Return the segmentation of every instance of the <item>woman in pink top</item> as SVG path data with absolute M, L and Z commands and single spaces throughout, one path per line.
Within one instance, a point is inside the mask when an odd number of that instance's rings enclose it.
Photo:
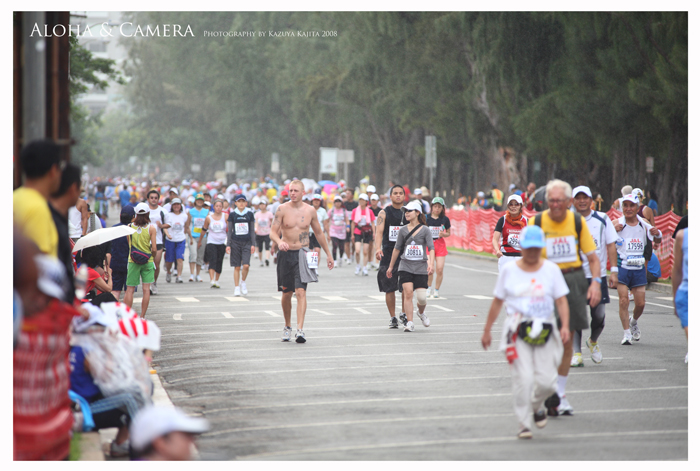
M 341 196 L 337 195 L 334 199 L 333 208 L 328 211 L 328 215 L 330 223 L 329 228 L 329 233 L 333 245 L 332 252 L 336 267 L 342 266 L 342 262 L 345 252 L 346 227 L 348 223 L 347 213 L 343 207 L 343 201 Z M 336 258 L 339 251 L 340 258 Z
M 262 199 L 259 205 L 259 211 L 254 215 L 255 221 L 255 229 L 257 245 L 258 256 L 260 260 L 260 266 L 269 266 L 270 235 L 271 225 L 274 217 L 272 213 L 267 210 L 267 199 Z M 263 263 L 263 251 L 265 256 Z
M 364 268 L 362 268 L 362 276 L 368 276 L 368 272 L 370 257 L 370 253 L 373 240 L 374 222 L 376 218 L 373 211 L 368 207 L 369 199 L 364 193 L 359 196 L 359 206 L 352 211 L 351 220 L 351 227 L 352 241 L 355 245 L 356 268 L 355 275 L 360 275 L 361 268 L 360 259 L 360 253 L 364 253 Z

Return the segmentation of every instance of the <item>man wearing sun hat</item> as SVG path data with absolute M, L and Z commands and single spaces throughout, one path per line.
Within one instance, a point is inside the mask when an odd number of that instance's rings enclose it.
M 137 460 L 154 461 L 186 461 L 192 459 L 192 449 L 196 436 L 210 429 L 207 419 L 189 417 L 177 408 L 153 405 L 143 408 L 134 418 L 130 427 L 130 436 L 131 446 L 134 452 L 138 456 Z

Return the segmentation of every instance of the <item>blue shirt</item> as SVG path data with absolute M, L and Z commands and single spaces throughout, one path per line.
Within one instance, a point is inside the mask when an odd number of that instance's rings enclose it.
M 649 199 L 647 206 L 651 208 L 652 210 L 656 212 L 657 215 L 658 211 L 658 205 L 656 201 L 652 199 L 650 201 Z
M 647 265 L 647 271 L 658 278 L 661 277 L 661 269 L 659 260 L 655 253 L 652 252 L 651 258 Z
M 126 190 L 123 190 L 119 192 L 119 196 L 121 205 L 123 207 L 129 204 L 130 196 L 130 192 Z
M 76 346 L 72 346 L 69 354 L 70 370 L 70 389 L 90 402 L 90 399 L 101 393 L 90 374 L 85 369 L 84 364 L 85 356 L 82 347 Z
M 127 237 L 126 236 L 111 240 L 111 256 L 110 267 L 113 271 L 126 272 L 128 269 L 129 247 Z M 112 227 L 123 226 L 123 224 L 119 223 Z
M 192 208 L 188 211 L 191 217 L 190 225 L 191 237 L 195 239 L 199 239 L 201 232 L 201 228 L 203 227 L 204 221 L 209 213 L 209 211 L 204 205 L 201 210 L 197 210 L 196 208 Z

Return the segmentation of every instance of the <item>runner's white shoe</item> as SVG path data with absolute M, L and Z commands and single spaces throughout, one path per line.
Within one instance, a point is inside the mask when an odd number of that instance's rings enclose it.
M 430 325 L 430 321 L 427 315 L 428 314 L 422 313 L 421 314 L 417 307 L 416 309 L 416 313 L 417 315 L 421 320 L 424 327 L 429 327 Z
M 365 266 L 362 270 L 362 276 L 368 276 L 368 268 L 366 267 Z
M 236 286 L 234 290 L 234 297 L 239 296 L 241 296 L 241 290 L 239 286 Z
M 591 358 L 594 363 L 599 364 L 602 362 L 603 358 L 602 353 L 599 346 L 597 342 L 593 343 L 589 337 L 586 342 L 586 344 L 589 349 L 591 353 Z
M 571 360 L 570 366 L 573 367 L 582 367 L 584 366 L 583 362 L 582 355 L 581 353 L 574 353 Z
M 634 317 L 630 316 L 630 331 L 632 335 L 633 340 L 638 341 L 640 340 L 641 336 L 641 332 L 638 325 L 638 322 L 633 325 L 632 322 Z
M 245 281 L 241 281 L 240 288 L 241 294 L 244 295 L 248 294 L 247 286 L 246 285 Z
M 558 410 L 559 415 L 572 416 L 574 415 L 572 406 L 569 403 L 565 395 L 560 399 L 560 404 L 558 407 L 557 412 Z
M 171 283 L 171 281 L 172 277 L 171 272 L 168 271 L 166 274 L 166 281 L 167 283 Z
M 203 279 L 200 277 L 202 276 L 196 275 L 196 281 L 199 282 L 203 282 Z
M 356 275 L 360 275 L 361 269 L 360 265 L 356 265 L 355 274 Z
M 436 299 L 440 297 L 439 294 L 438 290 L 435 290 L 433 294 L 433 298 L 437 298 Z
M 291 327 L 285 326 L 283 330 L 282 337 L 282 341 L 289 342 L 291 338 L 291 334 L 292 330 Z
M 621 345 L 632 345 L 632 337 L 630 334 L 629 336 L 625 334 L 621 342 Z
M 183 281 L 181 277 L 179 276 L 177 276 L 176 279 L 176 283 L 183 283 Z
M 304 343 L 306 342 L 305 335 L 303 331 L 299 329 L 298 328 L 295 335 L 296 343 Z
M 151 294 L 157 295 L 158 294 L 158 290 L 156 282 L 153 282 L 150 286 L 150 290 Z
M 195 280 L 194 275 L 191 274 L 189 278 L 189 282 L 194 282 Z
M 415 327 L 414 328 L 414 324 L 412 321 L 408 321 L 404 328 L 404 332 L 413 332 Z

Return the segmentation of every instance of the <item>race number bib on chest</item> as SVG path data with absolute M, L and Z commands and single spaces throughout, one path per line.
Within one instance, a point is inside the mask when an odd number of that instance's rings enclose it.
M 507 243 L 510 247 L 518 249 L 520 246 L 519 239 L 520 235 L 520 231 L 514 232 L 516 231 L 510 231 L 508 234 Z
M 234 225 L 236 235 L 247 235 L 249 232 L 249 224 L 247 223 L 235 223 L 235 227 Z
M 340 214 L 334 214 L 333 217 L 333 224 L 337 226 L 340 226 L 344 224 L 344 219 L 345 221 L 344 215 Z
M 548 238 L 547 241 L 546 251 L 548 259 L 556 263 L 576 262 L 578 260 L 576 252 L 576 240 L 574 236 L 568 236 L 564 237 L 560 237 Z
M 394 242 L 396 242 L 400 228 L 402 226 L 389 226 L 389 232 L 388 237 L 389 235 L 389 241 Z
M 441 232 L 442 228 L 441 226 L 431 226 L 429 227 L 431 235 L 433 239 L 438 239 L 439 237 L 439 233 Z
M 172 228 L 174 232 L 181 232 L 183 229 L 183 227 L 181 223 L 177 222 L 175 223 L 174 223 Z
M 629 238 L 625 239 L 625 243 L 626 251 L 627 255 L 642 255 L 644 251 L 644 245 L 643 241 L 639 238 Z
M 201 233 L 204 222 L 204 218 L 194 218 L 194 228 L 193 232 L 196 233 Z
M 213 221 L 210 225 L 211 231 L 217 233 L 226 231 L 225 230 L 225 226 L 223 222 L 219 221 Z
M 411 260 L 415 261 L 419 260 L 423 260 L 423 246 L 413 242 L 407 245 L 405 251 L 404 256 L 406 260 Z
M 260 227 L 267 227 L 268 225 L 268 221 L 263 219 L 264 220 L 259 220 L 258 223 Z
M 312 251 L 310 252 L 306 252 L 307 263 L 309 268 L 314 269 L 318 268 L 319 259 L 319 255 L 316 251 Z
M 364 226 L 367 225 L 367 218 L 366 216 L 362 216 L 359 223 L 360 226 Z

